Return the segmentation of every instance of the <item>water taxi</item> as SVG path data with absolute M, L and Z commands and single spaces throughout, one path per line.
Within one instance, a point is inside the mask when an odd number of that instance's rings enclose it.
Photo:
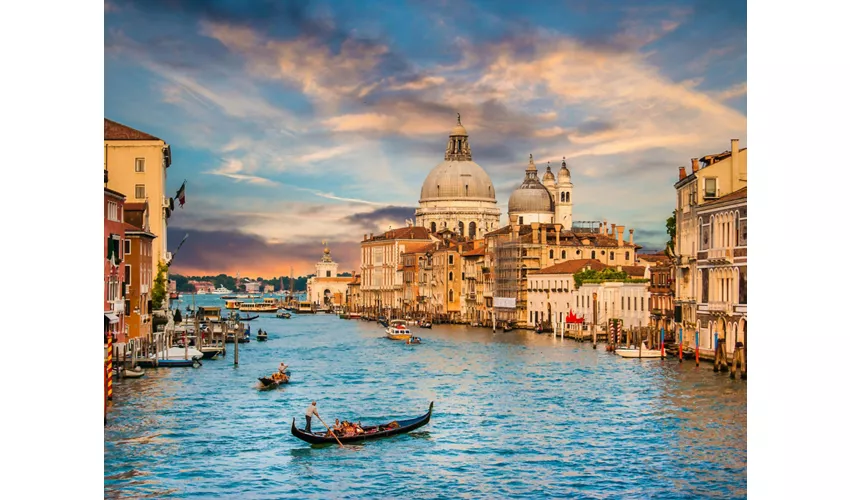
M 308 301 L 304 301 L 298 303 L 297 313 L 303 314 L 304 313 L 315 313 L 314 309 L 313 311 L 312 303 Z
M 392 340 L 407 340 L 411 338 L 411 333 L 407 326 L 405 321 L 400 320 L 392 320 L 386 330 L 386 337 Z
M 225 304 L 225 308 L 228 309 L 239 309 L 243 301 L 239 300 L 227 300 Z

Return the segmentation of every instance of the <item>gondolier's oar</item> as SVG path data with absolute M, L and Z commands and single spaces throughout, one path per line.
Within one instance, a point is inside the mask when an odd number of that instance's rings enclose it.
M 323 421 L 319 415 L 316 415 L 319 419 L 326 427 L 332 436 L 336 439 L 340 446 L 344 448 L 344 446 L 335 434 L 325 422 Z

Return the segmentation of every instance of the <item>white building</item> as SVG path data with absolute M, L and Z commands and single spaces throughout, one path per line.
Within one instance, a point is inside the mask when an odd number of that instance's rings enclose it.
M 528 324 L 533 325 L 539 323 L 559 323 L 561 329 L 570 312 L 585 319 L 584 324 L 590 327 L 593 322 L 593 293 L 597 294 L 597 325 L 605 325 L 609 319 L 622 319 L 625 328 L 648 326 L 650 317 L 649 269 L 641 266 L 607 266 L 594 259 L 583 259 L 564 262 L 529 274 L 527 283 L 528 295 Z M 647 282 L 606 281 L 601 283 L 584 283 L 576 289 L 573 275 L 588 269 L 599 271 L 610 268 L 625 271 L 631 279 L 646 279 Z
M 329 247 L 325 247 L 323 255 L 321 259 L 316 265 L 316 275 L 308 279 L 307 284 L 307 299 L 319 308 L 323 308 L 343 305 L 345 298 L 348 284 L 354 280 L 354 277 L 338 277 L 338 264 L 332 260 Z
M 458 113 L 458 122 L 450 134 L 443 161 L 433 168 L 423 183 L 418 207 L 415 213 L 415 225 L 427 228 L 434 234 L 441 229 L 448 229 L 471 239 L 480 238 L 483 233 L 499 228 L 500 210 L 497 206 L 495 190 L 489 176 L 484 169 L 472 160 L 467 131 L 462 125 Z

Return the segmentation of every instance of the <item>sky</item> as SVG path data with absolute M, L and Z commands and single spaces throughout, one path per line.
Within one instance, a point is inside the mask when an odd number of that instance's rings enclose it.
M 342 272 L 359 268 L 359 244 L 364 234 L 381 232 L 412 219 L 425 176 L 442 160 L 448 135 L 460 112 L 475 161 L 491 176 L 505 225 L 509 194 L 522 183 L 529 154 L 533 154 L 541 177 L 548 162 L 556 174 L 564 157 L 573 176 L 573 220 L 604 220 L 635 229 L 635 241 L 648 249 L 661 249 L 667 239 L 665 221 L 674 208 L 678 166 L 690 166 L 690 158 L 729 150 L 732 137 L 747 145 L 746 2 L 734 0 L 616 1 L 600 0 L 536 1 L 435 0 L 331 2 L 213 0 L 105 1 L 105 117 L 164 139 L 173 149 L 166 187 L 173 193 L 187 180 L 185 207 L 177 208 L 169 221 L 169 250 L 189 235 L 170 269 L 175 273 L 271 276 L 311 274 L 326 240 Z

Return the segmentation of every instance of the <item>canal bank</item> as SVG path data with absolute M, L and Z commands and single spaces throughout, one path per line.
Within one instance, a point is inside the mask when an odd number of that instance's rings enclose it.
M 745 498 L 746 494 L 746 383 L 674 360 L 626 360 L 586 344 L 525 331 L 501 332 L 461 326 L 436 325 L 430 330 L 412 328 L 424 343 L 413 346 L 388 340 L 376 323 L 340 320 L 334 315 L 295 315 L 289 320 L 263 316 L 251 325 L 269 332 L 268 342 L 241 344 L 239 366 L 234 368 L 230 350 L 225 358 L 206 362 L 201 369 L 150 369 L 143 379 L 117 380 L 105 437 L 105 493 L 127 495 L 228 497 L 240 494 L 258 498 L 497 496 L 501 497 L 588 496 L 618 498 L 625 496 Z M 303 428 L 305 407 L 314 399 L 325 422 L 336 418 L 375 423 L 421 415 L 434 400 L 434 416 L 429 424 L 411 434 L 351 447 L 312 447 L 289 435 L 292 418 Z M 282 360 L 291 367 L 292 382 L 274 391 L 256 391 L 257 378 L 275 369 Z

